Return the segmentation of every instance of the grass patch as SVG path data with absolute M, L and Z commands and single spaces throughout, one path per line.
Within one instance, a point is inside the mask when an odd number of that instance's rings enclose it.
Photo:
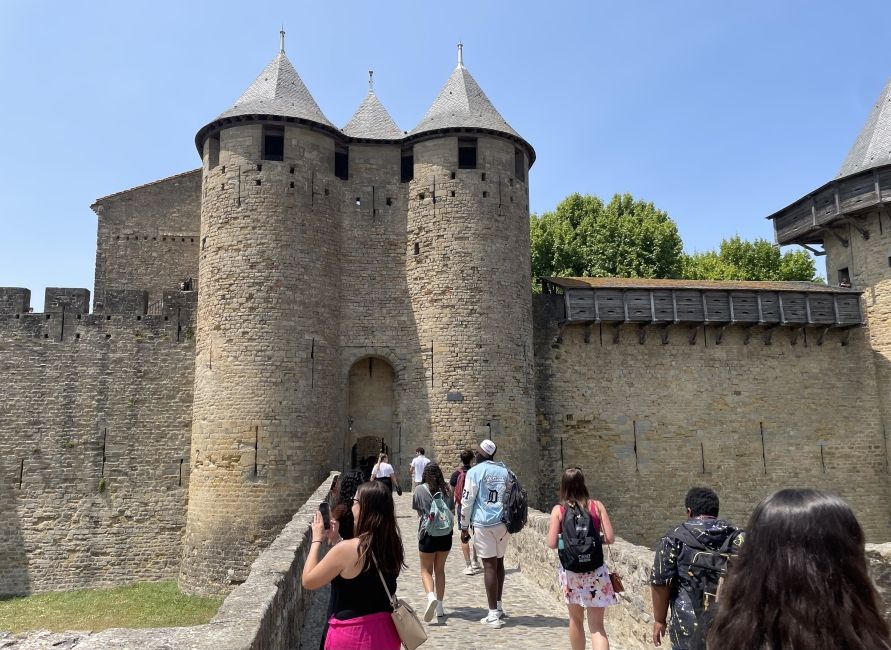
M 97 631 L 115 627 L 132 628 L 173 627 L 208 623 L 222 604 L 223 598 L 194 597 L 182 594 L 174 580 L 159 582 L 147 582 L 107 589 L 89 589 L 19 597 L 0 597 L 0 630 L 16 633 L 38 629 L 57 631 L 74 630 Z

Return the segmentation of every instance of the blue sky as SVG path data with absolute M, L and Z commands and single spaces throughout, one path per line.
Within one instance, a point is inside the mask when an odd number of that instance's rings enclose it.
M 96 220 L 88 205 L 101 196 L 198 167 L 199 159 L 192 140 L 196 131 L 232 104 L 277 52 L 280 25 L 287 31 L 286 52 L 329 120 L 342 127 L 366 93 L 367 69 L 374 68 L 377 94 L 403 130 L 413 128 L 455 65 L 455 42 L 464 41 L 466 65 L 507 121 L 536 148 L 538 159 L 531 172 L 531 211 L 541 213 L 574 191 L 608 197 L 620 191 L 654 202 L 678 223 L 687 251 L 711 249 L 731 235 L 773 238 L 767 215 L 833 178 L 891 72 L 887 27 L 891 20 L 891 1 L 869 1 L 627 2 L 315 2 L 84 1 L 0 0 L 0 120 L 2 124 L 0 286 L 27 286 L 38 309 L 45 286 L 93 287 Z

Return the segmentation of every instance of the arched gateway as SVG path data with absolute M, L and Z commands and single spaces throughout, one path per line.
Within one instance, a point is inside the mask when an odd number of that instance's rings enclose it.
M 394 393 L 395 371 L 387 361 L 378 357 L 365 357 L 355 362 L 350 369 L 348 377 L 348 400 L 347 404 L 348 422 L 345 455 L 350 468 L 362 470 L 367 480 L 378 454 L 382 451 L 389 453 L 393 441 L 393 433 L 395 417 L 395 404 Z M 391 462 L 395 464 L 397 459 L 391 458 Z

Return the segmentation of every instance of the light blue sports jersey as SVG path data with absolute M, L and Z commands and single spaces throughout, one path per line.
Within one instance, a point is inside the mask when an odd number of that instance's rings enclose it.
M 465 529 L 472 525 L 476 527 L 490 527 L 503 523 L 503 503 L 509 476 L 508 471 L 504 464 L 491 461 L 485 461 L 476 465 L 467 471 L 462 498 L 461 529 Z

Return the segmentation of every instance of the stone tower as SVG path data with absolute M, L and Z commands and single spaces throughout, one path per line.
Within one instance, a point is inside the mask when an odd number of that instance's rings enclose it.
M 499 458 L 523 473 L 531 494 L 536 488 L 537 474 L 522 470 L 536 467 L 537 445 L 535 440 L 528 194 L 528 169 L 535 157 L 532 147 L 502 118 L 463 64 L 462 45 L 458 46 L 458 64 L 422 120 L 404 139 L 404 155 L 413 157 L 414 169 L 408 196 L 407 242 L 412 256 L 407 268 L 408 289 L 420 339 L 432 343 L 434 379 L 428 398 L 432 439 L 436 455 L 450 463 L 459 450 L 488 436 L 499 445 Z
M 339 280 L 337 262 L 339 225 L 331 164 L 339 132 L 324 116 L 286 56 L 282 50 L 230 109 L 199 131 L 195 140 L 203 159 L 199 293 L 189 506 L 180 581 L 184 589 L 200 593 L 219 593 L 246 577 L 251 562 L 313 490 L 326 459 L 336 406 L 337 329 Z
M 863 290 L 863 304 L 871 347 L 875 353 L 876 371 L 885 436 L 891 435 L 891 322 L 888 316 L 891 311 L 891 213 L 887 207 L 891 199 L 891 80 L 883 90 L 835 178 L 770 217 L 774 223 L 776 239 L 779 244 L 800 244 L 820 255 L 825 255 L 828 284 Z M 814 249 L 821 244 L 824 250 Z

